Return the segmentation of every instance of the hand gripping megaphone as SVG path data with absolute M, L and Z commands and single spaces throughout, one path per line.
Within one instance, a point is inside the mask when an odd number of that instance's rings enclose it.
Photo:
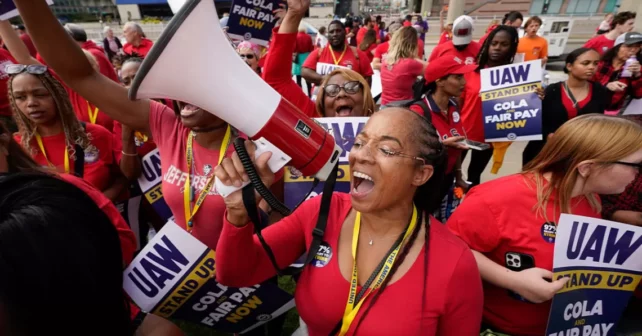
M 329 176 L 337 162 L 342 150 L 335 142 L 333 137 L 324 128 L 308 117 L 269 86 L 239 57 L 221 29 L 213 0 L 189 0 L 183 4 L 146 57 L 134 80 L 129 93 L 130 99 L 151 98 L 167 98 L 189 103 L 216 115 L 254 140 L 259 140 L 259 152 L 279 149 L 291 159 L 291 164 L 306 176 L 311 176 L 324 181 Z M 239 187 L 225 188 L 217 180 L 217 189 L 223 197 Z M 280 167 L 270 164 L 270 168 L 276 171 L 288 162 L 284 162 Z

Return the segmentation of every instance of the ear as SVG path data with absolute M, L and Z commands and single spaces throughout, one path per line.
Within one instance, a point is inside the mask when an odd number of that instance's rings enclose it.
M 418 187 L 426 183 L 432 176 L 434 172 L 434 166 L 425 164 L 418 168 L 413 179 L 412 184 L 414 186 Z
M 580 162 L 577 167 L 578 172 L 582 178 L 586 178 L 590 175 L 591 171 L 594 166 L 595 162 L 591 160 L 586 160 L 581 162 Z

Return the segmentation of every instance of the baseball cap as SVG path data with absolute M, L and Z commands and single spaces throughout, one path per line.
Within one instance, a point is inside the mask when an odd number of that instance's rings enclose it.
M 463 15 L 460 16 L 454 21 L 452 31 L 452 41 L 454 45 L 465 45 L 470 44 L 472 40 L 473 26 L 474 20 L 469 16 Z
M 619 35 L 617 38 L 614 45 L 615 46 L 622 44 L 629 45 L 640 43 L 642 43 L 642 34 L 635 32 L 630 32 Z
M 451 54 L 439 57 L 428 64 L 425 70 L 424 77 L 426 83 L 436 82 L 435 81 L 448 75 L 457 74 L 465 74 L 476 70 L 478 66 L 475 64 L 466 64 L 457 56 Z

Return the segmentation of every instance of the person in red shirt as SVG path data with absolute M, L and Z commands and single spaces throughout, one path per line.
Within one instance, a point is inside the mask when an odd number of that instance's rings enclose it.
M 431 113 L 429 117 L 436 129 L 442 142 L 447 148 L 447 162 L 444 182 L 441 187 L 440 193 L 443 198 L 454 183 L 457 187 L 461 187 L 464 191 L 468 189 L 468 185 L 462 175 L 461 164 L 462 151 L 468 147 L 459 143 L 465 139 L 459 108 L 456 101 L 461 95 L 465 86 L 464 74 L 474 71 L 478 67 L 474 64 L 466 65 L 459 58 L 447 55 L 430 62 L 425 70 L 424 77 L 425 82 L 423 102 Z M 414 103 L 410 109 L 424 116 L 424 108 Z
M 417 58 L 417 47 L 418 35 L 416 30 L 411 27 L 403 27 L 395 33 L 390 43 L 390 48 L 383 60 L 381 68 L 381 82 L 382 88 L 381 105 L 385 105 L 391 102 L 412 99 L 414 95 L 413 86 L 418 77 L 423 74 L 426 64 L 421 61 Z
M 468 16 L 462 15 L 455 20 L 452 32 L 452 40 L 439 45 L 433 49 L 428 62 L 430 62 L 445 55 L 453 55 L 463 60 L 465 64 L 474 64 L 481 47 L 478 43 L 472 40 L 473 28 L 473 19 Z
M 471 252 L 430 215 L 440 204 L 438 189 L 443 177 L 445 151 L 433 126 L 423 117 L 404 108 L 386 108 L 370 117 L 364 128 L 355 140 L 349 156 L 351 194 L 334 193 L 331 198 L 325 231 L 319 251 L 308 251 L 316 256 L 310 264 L 305 265 L 297 284 L 295 298 L 300 316 L 307 325 L 310 335 L 336 335 L 340 330 L 347 335 L 435 335 L 446 336 L 475 335 L 479 333 L 482 298 L 481 282 Z M 254 223 L 250 222 L 239 191 L 226 197 L 227 209 L 223 232 L 217 248 L 217 281 L 227 286 L 242 287 L 263 281 L 277 273 L 254 232 Z M 322 197 L 315 197 L 303 203 L 292 215 L 262 230 L 263 239 L 270 247 L 280 268 L 290 265 L 309 249 Z M 227 185 L 237 184 L 244 173 L 238 155 L 225 159 L 216 170 L 216 176 Z M 269 185 L 274 178 L 265 165 L 270 154 L 264 153 L 255 162 L 262 180 Z M 389 272 L 378 273 L 383 260 L 388 260 Z M 377 289 L 362 295 L 356 293 L 373 287 Z
M 461 103 L 461 116 L 466 138 L 479 142 L 485 142 L 484 129 L 481 96 L 480 98 L 481 82 L 480 70 L 482 69 L 511 64 L 516 53 L 519 37 L 516 29 L 505 25 L 501 25 L 491 32 L 485 43 L 482 47 L 477 59 L 478 67 L 476 71 L 465 74 L 466 85 L 460 99 Z M 468 180 L 474 186 L 480 183 L 481 175 L 493 155 L 493 150 L 486 150 L 480 151 L 471 149 L 472 153 L 471 160 L 467 174 Z
M 282 62 L 293 54 L 296 42 L 296 31 L 303 17 L 298 10 L 288 10 L 281 25 L 273 30 L 271 48 L 264 66 L 262 75 L 264 80 L 274 89 L 286 99 L 296 106 L 305 114 L 310 117 L 368 116 L 375 112 L 375 104 L 367 82 L 361 75 L 354 71 L 341 68 L 331 71 L 322 81 L 315 101 L 311 100 L 294 82 L 291 75 L 291 62 Z M 339 24 L 329 24 L 333 28 Z M 311 55 L 317 54 L 316 50 Z
M 349 69 L 355 71 L 365 78 L 366 82 L 370 85 L 373 72 L 368 56 L 363 52 L 354 47 L 349 46 L 345 44 L 346 39 L 345 28 L 341 21 L 335 20 L 328 25 L 328 45 L 324 48 L 311 53 L 304 63 L 301 72 L 302 75 L 306 81 L 318 86 L 323 81 L 323 77 L 336 69 Z
M 513 335 L 539 336 L 545 334 L 551 301 L 555 293 L 564 287 L 568 278 L 553 280 L 552 272 L 555 237 L 555 228 L 560 212 L 600 219 L 600 204 L 598 194 L 617 194 L 623 192 L 628 184 L 635 179 L 642 161 L 642 127 L 631 121 L 615 117 L 592 114 L 574 118 L 561 126 L 536 158 L 527 165 L 521 173 L 496 179 L 473 188 L 447 222 L 448 228 L 471 247 L 484 281 L 484 317 L 485 327 L 495 332 Z M 520 261 L 526 267 L 515 267 L 508 263 L 509 257 Z
M 599 83 L 591 81 L 599 62 L 599 54 L 594 49 L 586 48 L 580 48 L 570 53 L 567 57 L 564 72 L 568 74 L 568 80 L 552 84 L 546 87 L 541 109 L 542 123 L 542 140 L 533 140 L 529 142 L 522 154 L 523 167 L 527 165 L 541 150 L 547 142 L 549 135 L 554 134 L 559 127 L 567 121 L 580 115 L 591 113 L 605 113 L 611 100 L 611 92 Z
M 37 51 L 31 39 L 24 26 L 25 25 L 18 25 L 16 29 L 20 38 L 29 50 L 29 54 L 33 57 L 36 57 L 37 53 Z
M 315 49 L 311 36 L 307 34 L 307 28 L 303 27 L 299 27 L 299 31 L 296 38 L 296 45 L 294 53 L 293 60 L 292 74 L 296 76 L 296 82 L 299 87 L 303 88 L 302 83 L 301 69 L 303 65 L 310 53 Z M 306 81 L 308 96 L 311 97 L 312 93 L 312 83 Z
M 256 44 L 248 41 L 243 41 L 237 45 L 237 52 L 247 65 L 259 75 L 261 75 L 261 68 L 259 60 L 261 56 L 261 51 L 260 47 Z M 313 49 L 307 48 L 311 51 Z
M 516 29 L 520 28 L 523 22 L 523 16 L 520 12 L 516 11 L 512 11 L 505 14 L 505 15 L 502 21 L 502 25 L 510 26 Z M 481 47 L 489 36 L 489 35 L 496 27 L 491 30 L 487 30 L 487 32 L 478 42 Z
M 358 47 L 360 51 L 364 52 L 368 59 L 369 63 L 372 63 L 374 56 L 374 51 L 377 47 L 376 39 L 377 39 L 376 35 L 376 31 L 374 29 L 370 29 L 366 34 L 361 42 Z
M 374 51 L 374 57 L 372 61 L 372 68 L 376 70 L 380 70 L 381 66 L 381 62 L 383 58 L 388 52 L 389 48 L 390 41 L 396 32 L 404 26 L 398 23 L 392 23 L 388 28 L 388 36 L 389 40 L 377 45 L 376 49 Z M 423 60 L 423 48 L 418 47 L 419 58 Z
M 145 58 L 153 46 L 153 42 L 145 37 L 145 35 L 141 27 L 137 23 L 133 22 L 127 22 L 124 26 L 123 31 L 126 41 L 125 45 L 123 47 L 123 53 L 133 56 L 137 55 L 138 57 Z
M 611 24 L 611 29 L 608 33 L 601 34 L 587 41 L 583 47 L 595 49 L 602 57 L 607 51 L 615 46 L 615 40 L 621 35 L 633 31 L 635 23 L 636 13 L 628 11 L 617 13 Z
M 372 17 L 366 17 L 364 20 L 363 25 L 359 30 L 357 33 L 356 38 L 356 44 L 357 46 L 361 45 L 362 42 L 365 36 L 368 31 L 374 29 L 375 25 L 375 22 L 370 18 Z
M 80 176 L 112 200 L 117 200 L 126 189 L 126 182 L 115 163 L 113 155 L 113 138 L 111 133 L 102 126 L 91 124 L 82 125 L 73 112 L 67 94 L 62 86 L 48 71 L 47 67 L 42 65 L 27 65 L 16 64 L 7 66 L 6 71 L 9 75 L 10 99 L 19 131 L 16 135 L 16 140 L 33 156 L 34 160 L 43 166 L 49 166 L 62 173 L 71 173 Z

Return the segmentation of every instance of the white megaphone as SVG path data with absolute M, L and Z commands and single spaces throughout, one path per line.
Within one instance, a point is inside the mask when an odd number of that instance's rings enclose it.
M 286 164 L 283 159 L 292 159 L 290 164 L 307 176 L 312 176 L 325 181 L 337 162 L 342 150 L 335 142 L 334 138 L 325 129 L 303 113 L 264 82 L 237 54 L 220 26 L 213 0 L 189 0 L 182 5 L 144 60 L 134 80 L 129 93 L 130 99 L 151 98 L 167 98 L 192 104 L 218 116 L 254 140 L 258 140 L 259 153 L 268 150 L 278 153 L 270 161 L 270 168 L 275 172 Z M 224 186 L 217 180 L 217 192 L 224 196 L 239 188 Z

